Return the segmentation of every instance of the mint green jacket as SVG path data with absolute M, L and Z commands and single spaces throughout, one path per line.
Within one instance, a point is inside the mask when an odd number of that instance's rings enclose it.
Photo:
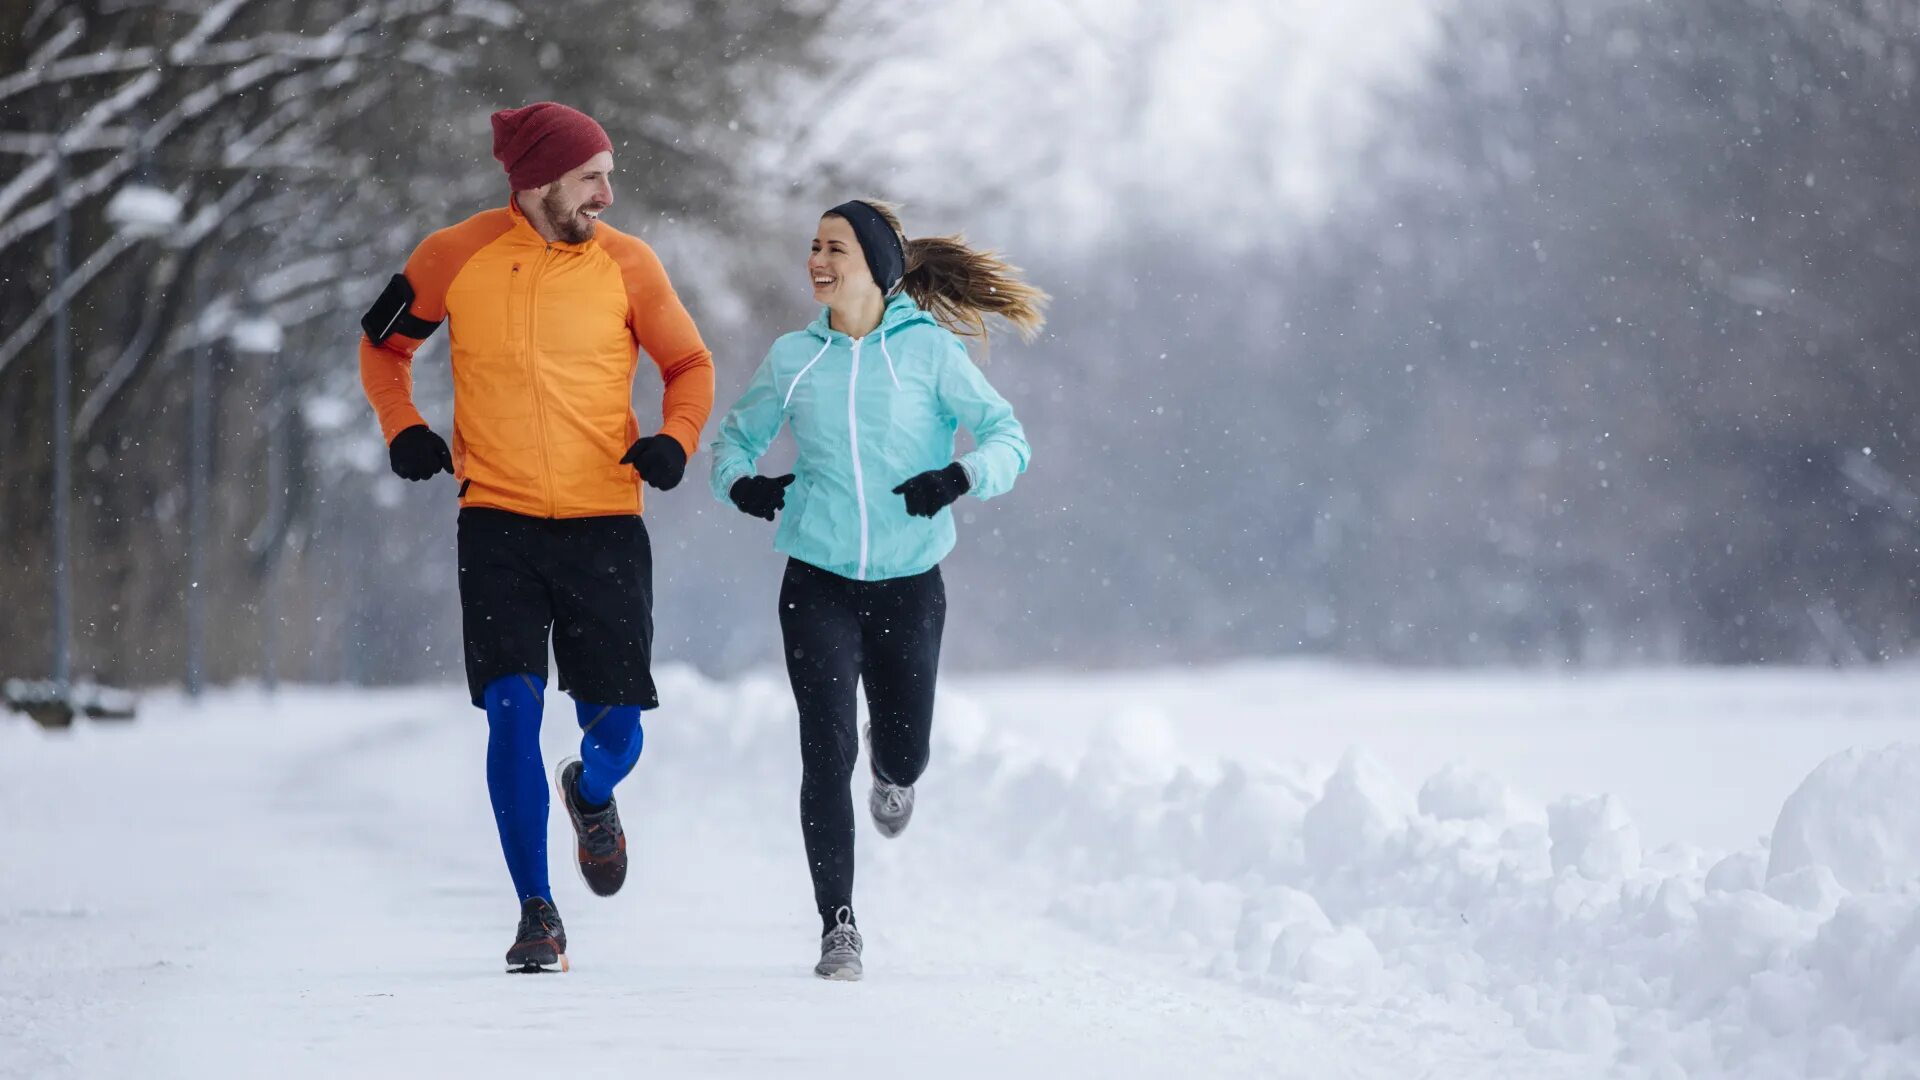
M 912 476 L 952 463 L 957 427 L 966 426 L 977 446 L 958 460 L 971 481 L 970 494 L 983 500 L 1008 491 L 1030 462 L 1030 447 L 1012 409 L 973 364 L 963 343 L 903 294 L 890 300 L 878 329 L 858 340 L 830 328 L 826 309 L 807 329 L 778 338 L 748 387 L 723 420 L 713 441 L 710 480 L 715 497 L 731 506 L 731 485 L 750 474 L 784 425 L 791 425 L 799 453 L 774 542 L 778 552 L 853 580 L 877 580 L 918 574 L 932 568 L 952 550 L 957 536 L 950 507 L 930 519 L 908 516 L 903 497 L 891 489 Z

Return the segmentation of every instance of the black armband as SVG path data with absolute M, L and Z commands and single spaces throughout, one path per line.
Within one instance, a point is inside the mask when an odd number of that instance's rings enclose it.
M 395 333 L 418 340 L 424 340 L 438 328 L 440 322 L 421 319 L 411 313 L 410 306 L 416 296 L 414 289 L 403 274 L 395 274 L 381 294 L 361 319 L 361 325 L 367 337 L 376 344 L 382 344 Z

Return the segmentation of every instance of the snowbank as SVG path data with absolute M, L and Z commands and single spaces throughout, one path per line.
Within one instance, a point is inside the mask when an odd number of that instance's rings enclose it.
M 1819 766 L 1787 800 L 1772 835 L 1767 877 L 1771 879 L 1822 866 L 1850 891 L 1873 891 L 1897 888 L 1920 876 L 1920 746 L 1904 745 L 1881 751 L 1856 749 L 1834 756 Z
M 1263 993 L 1396 1015 L 1407 1025 L 1488 1023 L 1521 1033 L 1533 1046 L 1592 1060 L 1594 1075 L 1669 1077 L 1920 1077 L 1920 796 L 1920 745 L 1848 751 L 1819 766 L 1783 805 L 1771 842 L 1716 858 L 1689 846 L 1646 847 L 1628 806 L 1612 795 L 1572 796 L 1534 807 L 1491 776 L 1457 765 L 1440 770 L 1412 792 L 1365 750 L 1350 750 L 1334 768 L 1224 762 L 1208 776 L 1173 764 L 1170 703 L 1118 713 L 1095 728 L 1077 760 L 1039 760 L 1012 734 L 1031 722 L 1027 716 L 988 716 L 961 694 L 944 693 L 936 726 L 936 762 L 923 785 L 926 814 L 983 846 L 982 858 L 1026 869 L 1051 915 L 1079 932 Z M 674 695 L 699 716 L 730 718 L 707 731 L 774 783 L 791 776 L 790 701 L 777 680 L 675 686 Z
M 1771 843 L 1714 860 L 1691 848 L 1644 849 L 1629 809 L 1613 796 L 1567 797 L 1540 811 L 1485 775 L 1451 766 L 1410 794 L 1382 764 L 1356 749 L 1323 779 L 1229 765 L 1207 780 L 1185 770 L 1158 781 L 1127 749 L 1158 746 L 1162 732 L 1102 730 L 1074 771 L 1006 755 L 975 735 L 964 750 L 949 747 L 928 785 L 992 794 L 966 802 L 995 818 L 982 832 L 1015 856 L 1065 869 L 1050 911 L 1072 927 L 1119 945 L 1162 953 L 1189 967 L 1261 992 L 1403 1010 L 1414 1023 L 1438 1009 L 1496 1011 L 1536 1046 L 1594 1057 L 1597 1072 L 1660 1077 L 1920 1077 L 1920 745 L 1851 750 L 1822 764 L 1784 804 Z M 965 714 L 969 705 L 948 701 L 946 713 Z

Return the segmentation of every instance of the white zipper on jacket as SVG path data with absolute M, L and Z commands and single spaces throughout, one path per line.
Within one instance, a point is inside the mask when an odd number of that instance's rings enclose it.
M 848 401 L 852 472 L 857 504 L 859 509 L 860 539 L 859 559 L 855 579 L 864 582 L 869 552 L 869 524 L 864 489 L 857 425 L 857 382 L 859 373 L 862 339 L 853 337 Z

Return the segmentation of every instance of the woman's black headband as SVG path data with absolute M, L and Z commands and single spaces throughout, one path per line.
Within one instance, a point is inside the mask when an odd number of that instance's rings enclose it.
M 862 248 L 872 276 L 884 295 L 890 297 L 904 276 L 905 258 L 900 236 L 877 209 L 864 201 L 851 200 L 832 208 L 828 213 L 842 218 L 850 224 Z

